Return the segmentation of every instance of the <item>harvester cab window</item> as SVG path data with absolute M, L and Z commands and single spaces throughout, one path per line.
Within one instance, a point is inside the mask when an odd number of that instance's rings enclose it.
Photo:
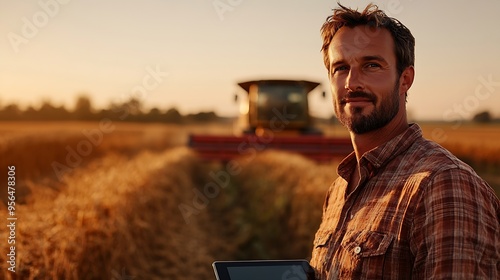
M 259 121 L 267 121 L 271 120 L 279 115 L 286 115 L 293 118 L 287 121 L 293 122 L 302 121 L 306 121 L 308 116 L 307 109 L 307 92 L 303 87 L 299 86 L 267 85 L 261 85 L 259 88 L 257 100 L 257 113 Z
M 300 103 L 302 102 L 304 98 L 304 94 L 303 93 L 291 92 L 292 93 L 288 94 L 288 101 L 291 103 Z

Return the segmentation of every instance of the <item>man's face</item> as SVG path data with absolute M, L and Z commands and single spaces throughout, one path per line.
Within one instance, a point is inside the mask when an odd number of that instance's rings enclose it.
M 381 128 L 390 122 L 399 111 L 401 99 L 399 78 L 397 74 L 396 61 L 393 38 L 387 29 L 372 29 L 366 26 L 358 26 L 353 28 L 343 27 L 336 33 L 329 47 L 328 53 L 330 61 L 330 79 L 334 102 L 335 113 L 340 122 L 355 134 L 361 134 Z

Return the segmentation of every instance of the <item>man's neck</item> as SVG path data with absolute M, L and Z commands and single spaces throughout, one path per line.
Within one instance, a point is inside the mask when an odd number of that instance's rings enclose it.
M 387 142 L 403 132 L 408 128 L 408 123 L 405 115 L 398 115 L 385 126 L 379 129 L 362 134 L 357 134 L 350 132 L 352 144 L 355 152 L 358 164 L 363 154 L 370 150 Z

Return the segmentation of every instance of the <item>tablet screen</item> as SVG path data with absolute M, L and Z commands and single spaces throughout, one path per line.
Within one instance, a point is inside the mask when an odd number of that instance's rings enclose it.
M 265 261 L 218 261 L 213 263 L 214 270 L 218 280 L 299 280 L 305 280 L 314 279 L 314 274 L 312 269 L 306 260 L 267 260 Z

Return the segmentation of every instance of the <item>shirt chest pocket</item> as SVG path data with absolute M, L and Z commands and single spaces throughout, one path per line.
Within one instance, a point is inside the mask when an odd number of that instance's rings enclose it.
M 390 262 L 388 251 L 394 238 L 392 234 L 369 231 L 359 231 L 355 232 L 348 232 L 343 240 L 341 244 L 342 248 L 342 252 L 339 260 L 343 269 L 340 269 L 342 276 L 342 272 L 347 273 L 351 276 L 353 275 L 366 277 L 368 279 L 381 279 L 384 274 L 384 266 Z
M 368 257 L 384 255 L 392 242 L 394 237 L 392 234 L 382 233 L 370 231 L 363 231 L 359 232 L 353 232 L 346 234 L 341 246 L 348 252 L 355 256 L 362 257 Z

